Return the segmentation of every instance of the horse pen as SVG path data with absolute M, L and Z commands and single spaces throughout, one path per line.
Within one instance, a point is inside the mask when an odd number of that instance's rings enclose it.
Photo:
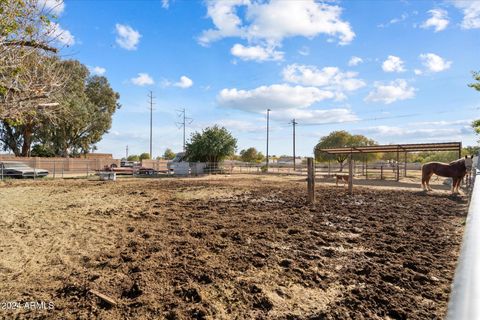
M 3 318 L 130 319 L 429 319 L 445 317 L 464 228 L 468 198 L 464 195 L 451 195 L 447 189 L 426 193 L 420 189 L 420 179 L 416 189 L 356 186 L 352 195 L 343 186 L 316 182 L 316 204 L 307 204 L 305 176 L 249 173 L 177 178 L 169 176 L 148 179 L 130 178 L 109 182 L 81 179 L 0 182 L 0 225 L 3 231 L 0 235 L 0 298 Z M 17 308 L 17 304 L 32 303 L 30 308 Z M 48 308 L 38 308 L 43 302 Z

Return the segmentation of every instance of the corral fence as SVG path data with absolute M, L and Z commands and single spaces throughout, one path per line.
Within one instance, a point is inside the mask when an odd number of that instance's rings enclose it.
M 461 251 L 456 270 L 448 307 L 447 319 L 452 320 L 461 320 L 480 319 L 480 232 L 480 162 L 477 157 L 476 164 L 473 169 L 471 176 L 473 189 L 471 189 L 471 195 Z
M 400 177 L 415 176 L 415 177 L 421 174 L 422 163 L 418 163 L 382 162 L 366 163 L 359 161 L 353 161 L 352 167 L 354 176 L 362 176 L 366 179 L 376 179 L 385 180 L 389 179 L 393 180 L 396 179 L 398 173 Z M 342 166 L 335 162 L 330 162 L 328 163 L 315 163 L 315 171 L 317 176 L 330 177 L 336 174 L 348 174 L 348 163 L 346 163 Z
M 183 162 L 171 164 L 166 160 L 142 160 L 139 168 L 148 168 L 150 174 L 155 176 L 169 174 L 167 175 L 196 176 L 204 174 L 260 174 L 264 173 L 275 174 L 302 175 L 307 176 L 307 163 L 284 163 L 270 162 L 267 170 L 266 163 L 251 163 L 229 160 L 217 163 L 207 163 Z M 0 156 L 0 163 L 20 162 L 31 168 L 35 173 L 31 175 L 36 178 L 36 171 L 47 170 L 49 178 L 89 177 L 95 175 L 99 172 L 111 167 L 119 175 L 136 175 L 142 172 L 138 170 L 123 170 L 120 166 L 120 160 L 104 158 L 95 159 L 73 158 L 43 158 L 39 157 L 21 158 L 5 156 Z M 354 161 L 353 168 L 354 176 L 369 179 L 394 180 L 398 171 L 401 177 L 410 176 L 418 177 L 421 173 L 421 163 L 393 163 L 381 162 L 367 163 Z M 341 166 L 336 162 L 314 163 L 315 173 L 318 178 L 329 178 L 339 174 L 348 174 L 348 164 Z M 5 171 L 0 168 L 0 180 L 16 176 Z
M 265 163 L 252 163 L 229 160 L 217 163 L 203 163 L 187 162 L 177 163 L 173 166 L 179 170 L 172 170 L 172 173 L 177 173 L 183 175 L 216 174 L 258 174 L 262 173 L 277 174 L 300 175 L 306 176 L 308 171 L 306 163 L 296 163 L 295 166 L 291 163 L 269 163 L 268 170 Z M 368 179 L 380 179 L 385 180 L 389 179 L 394 180 L 398 172 L 401 177 L 418 177 L 421 173 L 421 163 L 395 163 L 379 162 L 366 164 L 360 161 L 353 164 L 353 174 L 358 177 L 362 177 Z M 333 177 L 337 174 L 348 174 L 348 164 L 341 166 L 335 162 L 328 163 L 314 163 L 316 177 L 325 178 Z M 155 167 L 154 159 L 149 166 Z

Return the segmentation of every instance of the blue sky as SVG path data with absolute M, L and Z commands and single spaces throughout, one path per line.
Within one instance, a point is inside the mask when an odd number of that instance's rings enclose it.
M 149 116 L 147 95 L 151 89 L 155 97 L 153 138 L 154 156 L 161 155 L 167 147 L 179 152 L 182 147 L 182 131 L 174 124 L 179 121 L 177 109 L 185 108 L 193 122 L 187 126 L 187 134 L 215 124 L 225 126 L 238 140 L 239 150 L 252 146 L 265 153 L 266 108 L 271 108 L 270 154 L 292 154 L 292 127 L 288 124 L 294 117 L 297 122 L 297 154 L 308 156 L 319 138 L 334 130 L 345 130 L 370 137 L 381 143 L 403 143 L 461 141 L 466 145 L 475 145 L 477 140 L 468 124 L 480 115 L 480 93 L 466 86 L 472 81 L 471 71 L 480 70 L 480 1 L 327 1 L 301 0 L 259 1 L 255 0 L 209 1 L 152 0 L 148 1 L 82 1 L 66 0 L 63 5 L 56 4 L 56 0 L 46 0 L 58 14 L 59 40 L 64 58 L 78 59 L 95 73 L 105 75 L 115 90 L 120 93 L 122 108 L 116 112 L 110 132 L 97 144 L 99 152 L 113 153 L 117 157 L 122 157 L 128 144 L 130 154 L 149 151 Z

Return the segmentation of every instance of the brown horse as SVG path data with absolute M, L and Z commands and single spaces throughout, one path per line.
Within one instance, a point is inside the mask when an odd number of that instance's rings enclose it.
M 444 177 L 451 177 L 453 181 L 452 184 L 452 193 L 458 193 L 458 189 L 463 178 L 466 174 L 472 168 L 473 156 L 470 157 L 466 156 L 463 158 L 453 161 L 448 164 L 437 162 L 431 162 L 427 163 L 422 166 L 422 188 L 426 191 L 430 191 L 432 190 L 429 184 L 430 179 L 433 174 Z

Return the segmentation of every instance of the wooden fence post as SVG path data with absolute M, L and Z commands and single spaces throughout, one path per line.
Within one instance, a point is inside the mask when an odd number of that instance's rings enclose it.
M 349 167 L 349 175 L 348 186 L 349 194 L 352 195 L 353 193 L 353 170 L 352 165 L 353 163 L 352 158 L 352 154 L 351 152 L 348 159 Z
M 396 181 L 398 182 L 400 178 L 400 174 L 399 161 L 400 160 L 399 157 L 399 151 L 397 148 L 397 153 L 396 164 L 397 168 L 396 169 Z
M 312 156 L 307 159 L 308 176 L 307 180 L 308 196 L 308 203 L 312 204 L 315 203 L 315 170 Z

